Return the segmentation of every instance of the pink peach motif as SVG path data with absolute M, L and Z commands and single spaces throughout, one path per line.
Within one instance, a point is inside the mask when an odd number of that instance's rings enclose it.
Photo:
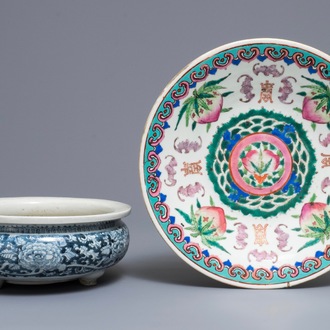
M 198 110 L 198 114 L 194 112 L 191 113 L 191 118 L 196 122 L 200 124 L 206 124 L 214 122 L 216 122 L 219 118 L 223 105 L 223 98 L 221 94 L 213 92 L 214 98 L 212 99 L 205 98 L 206 103 L 207 101 L 208 109 L 202 108 L 201 106 Z
M 325 212 L 329 214 L 330 212 L 330 206 L 324 203 L 319 202 L 315 202 L 313 203 L 306 203 L 302 208 L 299 221 L 301 229 L 304 233 L 308 233 L 311 232 L 311 228 L 314 227 L 323 227 L 324 222 L 324 214 Z M 319 219 L 321 219 L 322 223 L 321 224 Z
M 302 77 L 313 84 L 302 86 L 304 88 L 308 88 L 307 92 L 305 91 L 297 93 L 299 95 L 304 96 L 302 107 L 302 117 L 307 120 L 319 124 L 325 124 L 330 123 L 330 89 L 328 85 L 322 81 L 317 80 L 303 76 Z
M 308 96 L 306 96 L 303 101 L 302 113 L 302 117 L 307 120 L 320 124 L 325 124 L 329 122 L 330 122 L 330 112 L 327 113 L 327 108 L 325 105 L 320 108 L 321 109 L 317 109 L 319 105 L 320 101 L 319 100 L 315 100 Z
M 193 211 L 193 206 L 191 206 L 189 214 L 179 209 L 175 209 L 184 219 L 189 226 L 185 226 L 185 230 L 189 231 L 192 238 L 199 238 L 202 244 L 209 248 L 217 248 L 227 253 L 229 252 L 219 242 L 226 239 L 224 234 L 227 232 L 233 232 L 231 231 L 227 231 L 227 226 L 226 219 L 224 211 L 221 207 L 211 206 L 201 206 L 197 200 L 197 211 Z
M 298 251 L 298 252 L 306 248 L 308 248 L 319 243 L 325 244 L 330 238 L 330 206 L 324 203 L 316 202 L 311 202 L 304 205 L 301 211 L 300 220 L 300 230 L 303 233 L 299 235 L 301 237 L 309 239 Z
M 271 172 L 275 171 L 278 167 L 280 162 L 280 157 L 271 151 L 269 150 L 258 151 L 254 150 L 251 150 L 247 153 L 246 157 L 242 158 L 242 162 L 245 168 L 251 173 L 255 173 L 256 169 L 259 169 L 259 171 L 263 171 L 267 164 L 267 171 Z
M 259 150 L 261 151 L 254 150 L 250 150 L 242 160 L 243 165 L 248 172 L 252 173 L 254 177 L 260 185 L 264 182 L 267 177 L 269 173 L 275 172 L 279 166 L 280 162 L 280 157 L 270 150 Z
M 226 231 L 226 227 L 227 229 L 225 214 L 223 209 L 219 207 L 211 206 L 205 206 L 200 208 L 200 209 L 196 211 L 195 216 L 197 218 L 201 217 L 202 223 L 205 224 L 209 223 L 211 220 L 212 224 L 209 228 L 215 228 L 216 230 L 213 234 L 220 237 L 223 236 Z
M 292 172 L 292 157 L 290 151 L 284 141 L 274 135 L 266 133 L 253 133 L 241 138 L 239 142 L 234 146 L 229 158 L 229 163 L 230 173 L 233 180 L 238 187 L 245 192 L 258 196 L 271 194 L 282 189 L 289 179 Z
M 175 129 L 177 129 L 180 122 L 184 117 L 185 119 L 186 126 L 189 126 L 189 121 L 192 120 L 192 129 L 194 130 L 197 124 L 206 124 L 208 130 L 211 123 L 218 121 L 221 111 L 224 111 L 223 106 L 224 98 L 233 93 L 232 91 L 223 92 L 224 87 L 219 84 L 226 79 L 230 74 L 228 75 L 217 80 L 208 81 L 198 88 L 193 90 L 192 95 L 183 102 L 181 109 L 179 113 L 178 118 Z M 226 109 L 227 112 L 231 109 Z

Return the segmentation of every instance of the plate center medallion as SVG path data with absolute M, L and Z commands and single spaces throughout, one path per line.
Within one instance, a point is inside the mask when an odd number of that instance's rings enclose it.
M 241 139 L 234 147 L 229 159 L 229 168 L 231 176 L 234 182 L 240 189 L 249 194 L 258 196 L 269 195 L 283 188 L 290 178 L 292 171 L 292 159 L 290 151 L 284 142 L 279 138 L 273 135 L 266 133 L 253 133 Z
M 241 211 L 245 214 L 249 214 L 266 218 L 270 216 L 274 216 L 280 212 L 284 213 L 298 202 L 307 194 L 312 178 L 315 173 L 315 155 L 310 141 L 307 137 L 306 133 L 301 124 L 297 123 L 289 117 L 263 109 L 258 110 L 251 110 L 232 119 L 218 129 L 209 148 L 209 153 L 207 157 L 207 166 L 208 174 L 221 200 L 232 209 Z

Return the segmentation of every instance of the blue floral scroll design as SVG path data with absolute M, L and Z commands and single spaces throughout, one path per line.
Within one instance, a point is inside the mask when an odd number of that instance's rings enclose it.
M 0 234 L 0 277 L 59 277 L 84 274 L 107 268 L 115 264 L 123 258 L 128 248 L 129 242 L 129 233 L 127 227 L 123 222 L 114 229 L 91 232 L 85 232 L 65 234 L 44 234 L 40 235 L 26 234 Z

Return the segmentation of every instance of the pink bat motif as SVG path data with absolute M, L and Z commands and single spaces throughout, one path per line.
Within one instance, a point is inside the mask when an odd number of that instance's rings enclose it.
M 237 229 L 236 244 L 237 242 L 238 247 L 236 246 L 233 247 L 238 250 L 242 250 L 247 246 L 247 242 L 245 241 L 248 237 L 248 235 L 246 232 L 247 228 L 244 224 L 240 223 L 235 223 L 235 226 L 238 226 Z
M 319 135 L 319 141 L 322 146 L 327 147 L 330 143 L 330 133 L 328 133 L 326 137 L 321 141 L 321 136 L 322 134 Z
M 168 177 L 167 182 L 165 178 L 165 181 L 164 181 L 167 186 L 173 186 L 175 185 L 177 181 L 174 177 L 177 172 L 175 171 L 174 167 L 178 166 L 177 165 L 177 162 L 175 158 L 172 156 L 169 155 L 165 158 L 171 157 L 171 159 L 168 165 L 165 166 L 165 170 L 167 171 Z
M 324 179 L 321 184 L 321 189 L 323 193 L 326 193 L 325 190 L 329 185 L 330 187 L 330 178 L 328 177 Z
M 290 76 L 282 79 L 281 81 L 283 85 L 283 86 L 279 88 L 279 93 L 281 93 L 282 94 L 278 97 L 281 102 L 285 104 L 289 104 L 293 103 L 293 100 L 289 101 L 287 101 L 287 100 L 289 96 L 293 91 L 292 83 L 288 80 L 291 79 L 295 82 L 297 81 L 294 77 L 290 77 Z
M 291 251 L 292 247 L 288 248 L 290 249 L 285 249 L 286 245 L 287 247 L 289 236 L 289 234 L 285 233 L 281 228 L 281 226 L 284 226 L 286 229 L 287 227 L 287 226 L 283 224 L 279 224 L 274 231 L 278 236 L 277 238 L 278 242 L 277 248 L 278 247 L 280 251 L 285 252 Z
M 251 82 L 253 79 L 252 77 L 246 74 L 242 75 L 237 79 L 237 81 L 238 83 L 243 76 L 245 78 L 241 85 L 240 93 L 245 94 L 245 96 L 246 100 L 245 100 L 242 98 L 239 100 L 245 103 L 249 102 L 255 95 L 252 91 L 253 89 Z
M 193 185 L 189 184 L 187 187 L 180 186 L 177 192 L 177 194 L 180 200 L 183 202 L 185 201 L 182 197 L 182 195 L 186 197 L 194 197 L 196 193 L 202 192 L 202 197 L 203 197 L 205 193 L 205 189 L 204 188 L 200 183 L 197 182 Z
M 258 252 L 258 250 L 256 249 L 249 252 L 248 257 L 249 262 L 251 262 L 251 258 L 250 257 L 251 255 L 256 258 L 256 261 L 259 262 L 266 260 L 270 260 L 274 263 L 277 262 L 278 258 L 277 254 L 276 253 L 272 251 L 268 253 L 269 252 L 265 251 Z
M 280 77 L 284 72 L 285 70 L 283 66 L 281 65 L 282 72 L 279 72 L 277 69 L 276 65 L 271 65 L 267 66 L 265 65 L 261 65 L 257 63 L 253 67 L 253 72 L 257 75 L 259 75 L 260 72 L 264 74 L 266 76 Z
M 202 140 L 200 136 L 198 136 L 199 142 L 197 141 L 190 141 L 187 139 L 178 143 L 177 142 L 178 138 L 175 139 L 174 144 L 174 148 L 177 152 L 182 153 L 188 153 L 193 150 L 195 152 L 199 150 L 201 148 L 202 144 Z

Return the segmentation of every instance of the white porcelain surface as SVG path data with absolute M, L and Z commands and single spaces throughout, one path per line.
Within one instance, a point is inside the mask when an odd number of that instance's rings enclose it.
M 119 202 L 109 200 L 82 198 L 58 197 L 15 197 L 11 198 L 0 198 L 0 223 L 11 224 L 72 224 L 114 220 L 125 217 L 130 214 L 131 208 L 129 205 Z

